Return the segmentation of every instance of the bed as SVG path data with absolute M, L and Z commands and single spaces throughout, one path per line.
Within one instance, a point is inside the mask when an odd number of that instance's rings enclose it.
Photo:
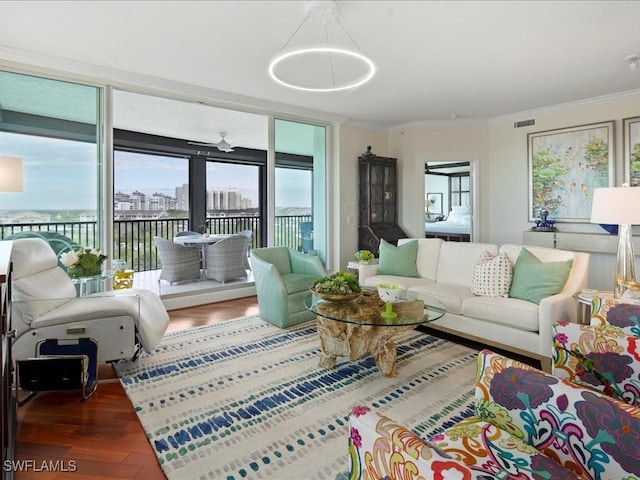
M 432 221 L 425 221 L 425 238 L 441 238 L 447 241 L 470 242 L 471 226 L 470 206 L 453 206 L 446 220 L 434 222 Z

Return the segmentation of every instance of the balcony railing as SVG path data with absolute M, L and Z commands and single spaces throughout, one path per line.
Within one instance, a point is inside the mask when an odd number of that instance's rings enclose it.
M 167 239 L 173 239 L 179 231 L 188 230 L 188 219 L 180 218 L 178 219 L 141 220 L 114 220 L 113 231 L 114 241 L 113 254 L 114 258 L 123 259 L 136 271 L 158 270 L 161 266 L 153 240 L 154 235 Z M 6 239 L 15 234 L 26 231 L 38 232 L 43 231 L 60 233 L 81 245 L 92 246 L 99 245 L 96 222 L 86 221 L 72 222 L 33 223 L 25 224 L 16 223 L 10 224 L 0 224 L 0 239 Z M 250 248 L 259 247 L 262 229 L 259 217 L 236 216 L 238 217 L 208 217 L 206 231 L 211 233 L 230 234 L 245 230 L 251 230 L 253 234 Z M 276 244 L 297 249 L 301 248 L 301 239 L 300 222 L 311 222 L 311 215 L 293 215 L 289 216 L 275 216 L 275 228 Z

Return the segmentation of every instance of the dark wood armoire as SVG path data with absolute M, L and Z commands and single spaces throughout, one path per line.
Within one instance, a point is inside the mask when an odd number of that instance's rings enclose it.
M 359 157 L 359 206 L 358 249 L 368 249 L 378 256 L 380 240 L 384 239 L 390 243 L 397 244 L 397 239 L 408 237 L 397 223 L 397 159 L 387 157 L 370 156 L 366 157 Z

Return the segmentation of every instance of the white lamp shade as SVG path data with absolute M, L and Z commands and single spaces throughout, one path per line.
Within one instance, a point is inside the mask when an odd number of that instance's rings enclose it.
M 0 192 L 23 192 L 23 163 L 21 158 L 13 157 L 0 156 Z
M 600 188 L 594 189 L 591 217 L 591 223 L 626 225 L 640 225 L 640 187 L 624 187 Z

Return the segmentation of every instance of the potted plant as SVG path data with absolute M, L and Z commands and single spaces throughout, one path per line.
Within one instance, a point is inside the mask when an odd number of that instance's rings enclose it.
M 320 298 L 331 301 L 347 301 L 359 297 L 362 291 L 357 278 L 354 274 L 343 271 L 339 271 L 328 276 L 316 279 L 312 284 L 310 289 L 314 294 Z
M 364 249 L 356 252 L 354 256 L 360 263 L 367 264 L 372 260 L 375 258 L 372 252 L 368 250 Z
M 60 261 L 67 269 L 68 275 L 73 278 L 85 277 L 99 275 L 102 273 L 102 264 L 107 257 L 98 250 L 92 247 L 82 247 L 66 252 L 60 254 Z

